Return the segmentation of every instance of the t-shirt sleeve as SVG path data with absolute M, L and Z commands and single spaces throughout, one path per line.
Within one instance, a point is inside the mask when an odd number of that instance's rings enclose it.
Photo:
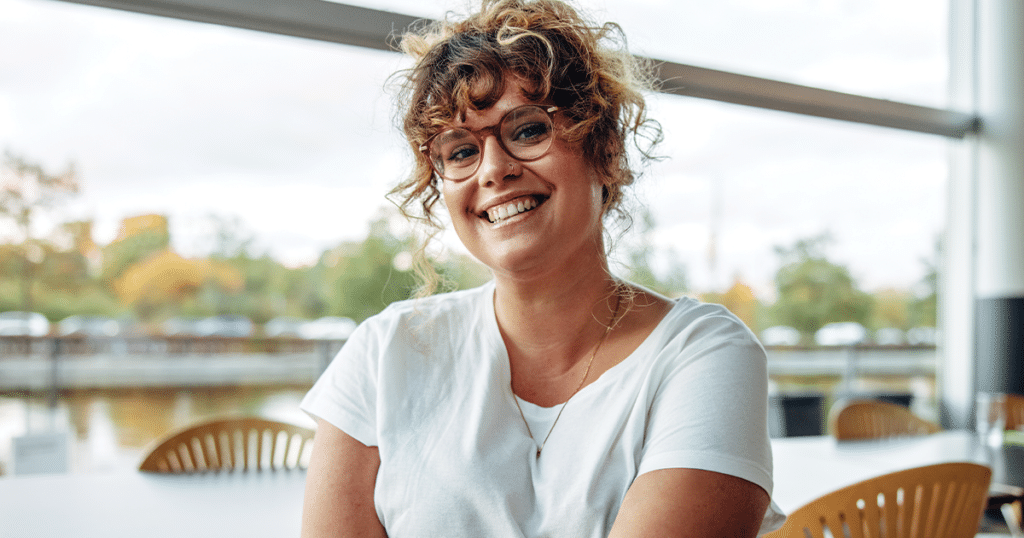
M 362 324 L 355 330 L 323 373 L 300 403 L 300 408 L 311 416 L 322 419 L 337 427 L 366 446 L 376 446 L 378 442 L 376 426 L 378 359 L 380 355 L 380 340 L 372 319 Z
M 767 429 L 767 359 L 763 347 L 740 321 L 726 312 L 703 317 L 689 326 L 663 349 L 661 377 L 649 411 L 648 424 L 638 474 L 660 469 L 689 468 L 708 470 L 739 477 L 758 485 L 771 495 L 773 487 L 771 447 Z M 762 521 L 761 534 L 778 528 L 786 518 L 773 501 Z
M 658 359 L 662 362 L 659 381 L 651 405 L 639 473 L 668 468 L 697 468 L 734 475 L 759 485 L 770 494 L 772 490 L 772 460 L 767 428 L 767 360 L 763 348 L 741 322 L 727 313 L 706 315 L 695 321 L 666 345 Z

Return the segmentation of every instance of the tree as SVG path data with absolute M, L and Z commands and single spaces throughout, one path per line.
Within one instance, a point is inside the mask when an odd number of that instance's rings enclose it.
M 115 284 L 130 267 L 162 252 L 170 248 L 170 237 L 167 216 L 149 214 L 123 218 L 117 238 L 103 248 L 102 263 L 102 280 L 113 290 Z
M 37 266 L 43 261 L 47 242 L 35 236 L 35 228 L 42 217 L 56 209 L 67 197 L 79 193 L 79 178 L 72 164 L 65 171 L 57 173 L 48 172 L 41 165 L 30 162 L 8 150 L 0 167 L 0 219 L 11 221 L 17 234 L 16 242 L 20 242 L 23 251 L 21 277 L 21 310 L 33 311 L 33 300 L 32 289 Z
M 922 326 L 929 327 L 937 327 L 937 321 L 938 268 L 942 250 L 941 240 L 936 240 L 932 259 L 921 259 L 922 263 L 925 267 L 925 274 L 921 281 L 914 287 L 913 292 L 914 298 L 909 302 L 908 325 L 912 327 Z
M 348 243 L 329 253 L 325 254 L 324 258 L 330 258 L 329 265 L 334 265 L 324 273 L 327 284 L 326 300 L 331 315 L 345 316 L 360 321 L 379 312 L 390 303 L 409 298 L 415 291 L 418 282 L 410 266 L 400 263 L 415 248 L 413 238 L 409 235 L 397 235 L 391 230 L 390 223 L 393 212 L 382 212 L 370 223 L 368 237 L 360 243 Z
M 847 268 L 829 261 L 824 252 L 824 247 L 831 239 L 825 234 L 817 237 L 798 240 L 791 248 L 776 247 L 776 252 L 780 258 L 781 266 L 775 277 L 775 281 L 778 299 L 771 309 L 770 314 L 775 324 L 792 326 L 798 330 L 807 342 L 811 341 L 815 332 L 827 323 L 849 321 L 866 324 L 871 312 L 872 300 L 869 295 L 858 289 Z
M 761 306 L 750 286 L 746 284 L 737 275 L 734 279 L 733 285 L 723 293 L 708 293 L 700 295 L 702 301 L 720 304 L 728 309 L 755 332 L 759 329 L 758 324 L 758 313 Z
M 890 327 L 897 328 L 904 330 L 910 328 L 909 321 L 909 305 L 912 298 L 908 291 L 896 289 L 885 289 L 874 293 L 872 312 L 869 325 L 874 329 Z
M 667 268 L 660 277 L 655 270 L 654 265 L 655 249 L 653 245 L 652 236 L 656 223 L 652 214 L 647 208 L 643 208 L 639 214 L 638 222 L 639 228 L 636 232 L 637 241 L 624 248 L 624 263 L 626 267 L 625 279 L 668 296 L 679 296 L 687 291 L 687 281 L 685 267 L 672 256 L 672 252 L 664 253 L 669 255 Z

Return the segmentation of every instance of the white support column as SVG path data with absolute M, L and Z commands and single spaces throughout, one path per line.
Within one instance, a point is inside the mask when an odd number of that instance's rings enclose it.
M 977 241 L 978 246 L 976 316 L 977 388 L 981 390 L 1024 394 L 1024 3 L 1019 0 L 980 0 L 978 14 L 978 112 L 983 121 L 978 152 Z
M 978 390 L 1024 393 L 1024 4 L 1018 0 L 953 0 L 951 7 L 951 107 L 975 111 L 983 122 L 979 134 L 951 144 L 950 194 L 940 314 L 943 335 L 938 372 L 943 423 L 950 427 L 970 427 L 974 394 Z

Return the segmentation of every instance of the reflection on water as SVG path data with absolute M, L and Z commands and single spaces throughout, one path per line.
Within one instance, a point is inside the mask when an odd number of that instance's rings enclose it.
M 122 471 L 136 469 L 147 447 L 167 433 L 200 420 L 227 415 L 258 416 L 313 427 L 314 422 L 297 407 L 308 386 L 244 386 L 160 389 L 92 390 L 62 392 L 53 408 L 46 393 L 30 393 L 0 394 L 0 474 L 9 474 L 12 458 L 11 439 L 23 435 L 57 430 L 69 432 L 73 441 L 71 448 L 72 472 L 83 473 Z
M 71 450 L 72 472 L 83 473 L 125 471 L 137 468 L 146 448 L 169 432 L 203 419 L 227 415 L 259 416 L 311 427 L 315 423 L 297 407 L 309 386 L 284 386 L 255 386 L 154 389 L 150 388 L 64 391 L 51 409 L 48 393 L 0 393 L 0 474 L 9 473 L 12 459 L 11 442 L 13 437 L 56 430 L 69 432 L 73 442 Z M 841 376 L 819 376 L 772 376 L 772 388 L 779 393 L 818 392 L 825 396 L 825 410 L 848 389 L 863 394 L 905 394 L 912 397 L 912 410 L 924 419 L 938 421 L 934 376 L 861 376 L 851 383 L 844 382 Z

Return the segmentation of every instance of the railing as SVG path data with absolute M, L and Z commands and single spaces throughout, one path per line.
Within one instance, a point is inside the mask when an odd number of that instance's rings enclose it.
M 146 386 L 301 383 L 312 383 L 343 345 L 343 340 L 308 340 L 293 338 L 250 338 L 174 336 L 105 338 L 72 336 L 68 337 L 0 337 L 0 390 L 36 390 L 53 388 L 90 388 Z M 787 382 L 818 378 L 838 379 L 845 391 L 856 379 L 867 377 L 909 378 L 920 377 L 935 379 L 935 346 L 887 346 L 861 345 L 848 347 L 802 347 L 780 346 L 767 348 L 769 373 L 772 379 Z
M 253 338 L 162 336 L 154 337 L 75 337 L 0 337 L 0 391 L 48 391 L 53 394 L 65 389 L 152 387 L 309 384 L 317 378 L 343 344 L 345 340 L 309 340 L 293 338 Z

